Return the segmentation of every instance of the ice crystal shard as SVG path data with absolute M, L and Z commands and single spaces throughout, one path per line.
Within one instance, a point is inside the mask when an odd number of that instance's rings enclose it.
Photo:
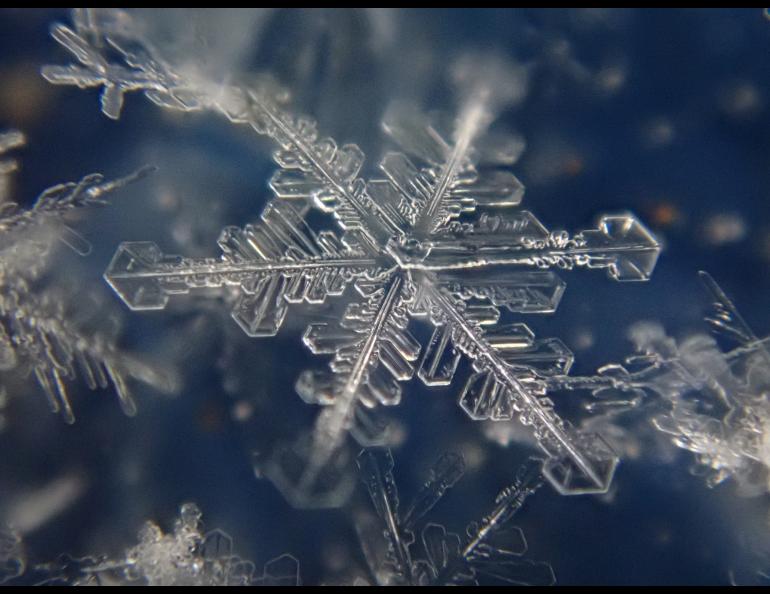
M 427 253 L 422 262 L 411 265 L 416 268 L 441 271 L 448 270 L 473 271 L 497 266 L 571 269 L 575 267 L 605 268 L 612 279 L 620 281 L 641 281 L 648 280 L 655 266 L 661 248 L 650 232 L 631 214 L 606 215 L 600 218 L 596 229 L 585 230 L 571 237 L 565 232 L 548 232 L 531 213 L 524 211 L 509 216 L 499 215 L 495 217 L 483 216 L 475 223 L 458 228 L 457 232 L 428 239 L 423 246 Z
M 114 38 L 108 39 L 111 49 L 123 56 L 126 65 L 121 65 L 109 62 L 104 53 L 104 46 L 92 46 L 87 39 L 66 26 L 56 25 L 51 30 L 51 35 L 77 58 L 81 65 L 57 66 L 48 66 L 43 69 L 43 76 L 50 82 L 56 84 L 71 84 L 82 88 L 103 87 L 101 95 L 101 107 L 104 114 L 113 119 L 117 119 L 120 115 L 124 100 L 125 93 L 135 91 L 144 91 L 152 100 L 160 102 L 170 102 L 179 101 L 181 105 L 188 107 L 177 94 L 167 94 L 166 89 L 174 86 L 177 79 L 166 64 L 156 61 L 140 47 L 134 47 L 120 43 Z M 108 26 L 116 32 L 120 30 L 121 21 L 128 20 L 128 15 L 120 11 L 101 11 L 97 14 L 116 15 L 114 21 L 109 23 L 105 22 L 93 23 L 90 29 L 79 28 L 81 34 L 91 33 L 90 37 L 95 41 L 101 39 L 100 32 L 102 27 Z
M 23 363 L 29 366 L 35 378 L 47 397 L 52 411 L 60 413 L 66 422 L 71 423 L 75 420 L 66 384 L 80 376 L 91 390 L 113 388 L 125 413 L 131 415 L 136 414 L 136 406 L 128 385 L 130 378 L 143 381 L 165 392 L 174 391 L 175 380 L 166 372 L 143 362 L 118 348 L 108 336 L 84 332 L 67 320 L 62 306 L 54 301 L 55 295 L 50 294 L 40 297 L 24 282 L 17 280 L 12 287 L 5 287 L 0 290 L 0 318 L 3 324 L 3 333 L 0 337 L 3 370 L 12 369 Z
M 770 352 L 767 347 L 767 339 L 759 339 L 726 294 L 708 273 L 700 272 L 701 277 L 712 298 L 712 310 L 705 320 L 717 335 L 734 346 L 731 350 L 723 351 L 708 336 L 694 336 L 678 346 L 670 339 L 664 342 L 676 349 L 673 356 L 658 349 L 656 340 L 639 337 L 638 346 L 661 362 L 661 367 L 669 371 L 668 378 L 663 373 L 654 377 L 646 384 L 670 401 L 671 409 L 654 419 L 654 424 L 662 431 L 671 435 L 674 444 L 695 454 L 699 464 L 711 470 L 707 482 L 713 486 L 734 475 L 746 490 L 766 492 L 770 485 L 769 431 L 767 391 L 770 386 Z M 698 394 L 702 403 L 698 406 L 691 398 L 693 393 Z M 671 384 L 671 373 L 676 374 L 678 386 Z
M 297 210 L 289 203 L 277 202 L 269 205 L 263 213 L 260 222 L 242 228 L 228 227 L 222 231 L 218 242 L 222 253 L 221 259 L 193 259 L 164 255 L 153 242 L 131 242 L 120 245 L 104 277 L 126 303 L 134 310 L 164 309 L 170 295 L 188 292 L 193 289 L 233 285 L 241 288 L 242 296 L 232 315 L 249 336 L 273 336 L 278 330 L 289 303 L 322 303 L 328 296 L 340 296 L 352 278 L 368 274 L 375 275 L 380 271 L 378 261 L 362 251 L 345 246 L 333 232 L 325 231 L 315 234 L 306 225 Z
M 217 585 L 221 586 L 250 585 L 299 585 L 298 563 L 287 554 L 268 563 L 262 576 L 255 576 L 253 563 L 243 560 L 234 554 L 232 539 L 219 529 L 204 534 L 201 529 L 201 511 L 193 504 L 188 503 L 181 506 L 179 519 L 175 523 L 173 533 L 164 534 L 155 523 L 148 522 L 139 533 L 140 542 L 126 552 L 125 559 L 122 563 L 122 571 L 127 581 L 155 585 Z
M 167 392 L 174 390 L 174 379 L 171 375 L 120 350 L 106 332 L 86 332 L 71 320 L 62 301 L 62 292 L 39 286 L 48 264 L 53 245 L 57 238 L 82 255 L 90 252 L 90 243 L 65 223 L 67 214 L 77 209 L 106 205 L 109 194 L 144 176 L 150 169 L 145 168 L 123 178 L 108 181 L 100 174 L 87 175 L 77 182 L 59 184 L 44 191 L 29 209 L 20 209 L 14 202 L 5 202 L 0 211 L 0 370 L 28 369 L 47 396 L 51 409 L 61 415 L 67 423 L 75 422 L 66 384 L 80 376 L 91 390 L 113 388 L 123 409 L 128 414 L 135 414 L 136 407 L 128 386 L 130 379 L 138 379 Z M 0 144 L 12 145 L 19 141 L 18 135 L 3 136 Z
M 656 412 L 652 418 L 653 426 L 670 437 L 673 444 L 694 454 L 701 471 L 706 470 L 708 485 L 713 486 L 733 476 L 747 494 L 768 491 L 770 471 L 770 427 L 767 391 L 770 386 L 770 355 L 767 338 L 758 338 L 727 295 L 708 273 L 701 272 L 700 276 L 712 299 L 712 307 L 705 319 L 720 342 L 706 334 L 696 334 L 680 341 L 668 336 L 660 324 L 638 323 L 631 328 L 630 335 L 639 353 L 628 358 L 625 365 L 610 365 L 599 371 L 601 375 L 585 384 L 597 398 L 589 407 L 599 414 L 645 404 Z M 719 344 L 732 345 L 727 351 Z
M 412 228 L 412 236 L 424 237 L 444 227 L 451 221 L 484 206 L 516 206 L 521 200 L 525 188 L 512 173 L 493 167 L 507 163 L 506 153 L 497 153 L 490 158 L 471 160 L 471 149 L 491 117 L 483 99 L 469 102 L 459 116 L 454 143 L 447 143 L 419 111 L 403 108 L 393 108 L 383 122 L 384 129 L 405 152 L 389 152 L 379 166 L 387 179 L 387 187 L 374 182 L 371 187 L 377 190 L 383 203 L 390 199 L 397 204 L 401 216 Z M 422 166 L 415 165 L 410 157 L 418 160 Z
M 233 549 L 233 542 L 229 535 L 218 529 L 203 533 L 200 509 L 194 503 L 186 503 L 181 506 L 171 532 L 165 532 L 155 523 L 148 520 L 139 532 L 137 544 L 129 548 L 119 557 L 73 559 L 65 556 L 57 562 L 34 568 L 36 572 L 44 576 L 43 585 L 127 585 L 176 586 L 295 586 L 300 585 L 298 561 L 287 553 L 266 563 L 261 575 L 255 574 L 254 564 L 237 556 Z
M 11 247 L 21 233 L 33 233 L 47 223 L 54 222 L 58 224 L 56 236 L 64 243 L 81 255 L 87 255 L 91 248 L 89 242 L 64 223 L 62 217 L 73 210 L 86 207 L 103 206 L 108 204 L 105 196 L 147 175 L 153 168 L 145 167 L 125 177 L 107 182 L 102 175 L 97 173 L 88 175 L 76 182 L 65 183 L 50 187 L 40 194 L 31 208 L 21 211 L 16 204 L 11 202 L 6 203 L 0 213 L 0 232 L 5 236 L 0 243 L 0 249 Z
M 414 531 L 433 507 L 464 473 L 464 463 L 461 456 L 451 453 L 442 455 L 430 471 L 429 478 L 410 504 L 402 512 L 398 489 L 393 474 L 394 463 L 390 450 L 363 450 L 358 458 L 361 480 L 365 484 L 382 526 L 387 545 L 385 582 L 403 585 L 457 585 L 473 583 L 482 575 L 513 584 L 536 585 L 549 585 L 555 582 L 551 566 L 522 559 L 528 548 L 521 529 L 509 527 L 509 523 L 528 497 L 542 485 L 540 462 L 533 459 L 520 468 L 512 485 L 500 492 L 490 513 L 479 522 L 470 522 L 463 537 L 448 531 L 442 525 L 427 523 L 421 529 L 421 539 L 425 556 L 421 557 L 416 550 Z M 383 575 L 382 571 L 375 571 L 374 575 Z
M 311 118 L 293 116 L 284 106 L 285 96 L 268 83 L 252 86 L 214 85 L 193 75 L 184 76 L 136 32 L 125 13 L 117 13 L 101 27 L 100 44 L 60 24 L 53 28 L 53 36 L 78 59 L 80 66 L 46 67 L 42 72 L 51 83 L 103 87 L 102 110 L 116 118 L 124 91 L 141 89 L 153 102 L 175 110 L 210 109 L 273 139 L 279 147 L 273 157 L 280 168 L 269 183 L 275 196 L 259 223 L 241 230 L 226 229 L 220 241 L 222 259 L 197 261 L 163 255 L 153 243 L 122 244 L 105 276 L 132 309 L 162 309 L 170 295 L 205 286 L 238 285 L 242 295 L 233 317 L 254 337 L 276 334 L 289 303 L 316 303 L 340 294 L 344 285 L 353 284 L 360 298 L 349 304 L 340 325 L 314 324 L 305 332 L 305 344 L 316 353 L 333 355 L 329 374 L 303 373 L 296 387 L 305 400 L 327 406 L 319 416 L 306 472 L 273 477 L 286 493 L 308 492 L 341 443 L 358 406 L 395 405 L 402 395 L 398 384 L 417 374 L 427 385 L 450 385 L 461 355 L 470 359 L 476 372 L 460 398 L 461 407 L 474 419 L 517 420 L 530 426 L 548 458 L 545 474 L 561 493 L 604 492 L 609 486 L 617 459 L 600 437 L 581 435 L 558 416 L 545 393 L 568 371 L 573 357 L 559 340 L 534 340 L 522 323 L 514 329 L 494 328 L 504 309 L 514 313 L 553 312 L 557 306 L 565 285 L 550 268 L 603 268 L 616 281 L 647 280 L 655 265 L 661 246 L 632 214 L 603 215 L 596 228 L 573 234 L 549 231 L 530 212 L 518 210 L 524 186 L 502 166 L 511 165 L 521 151 L 521 140 L 486 134 L 494 115 L 493 85 L 477 85 L 461 104 L 451 135 L 442 135 L 425 116 L 412 109 L 393 108 L 383 126 L 402 151 L 388 153 L 380 164 L 381 176 L 368 182 L 360 176 L 364 156 L 359 148 L 321 136 Z M 310 231 L 302 221 L 308 205 L 331 215 L 344 235 Z M 420 345 L 406 328 L 411 317 L 426 318 L 436 328 L 428 345 Z M 289 498 L 308 502 L 305 495 Z
M 540 446 L 549 456 L 544 472 L 555 488 L 564 494 L 588 493 L 607 490 L 617 463 L 616 455 L 599 436 L 579 434 L 556 414 L 550 399 L 542 397 L 546 389 L 542 378 L 549 377 L 548 368 L 525 364 L 525 360 L 516 365 L 516 357 L 523 354 L 521 337 L 509 337 L 495 343 L 494 333 L 486 333 L 481 326 L 463 315 L 462 305 L 449 294 L 431 285 L 426 285 L 427 307 L 434 325 L 449 329 L 454 347 L 470 359 L 476 372 L 468 381 L 460 399 L 460 405 L 470 417 L 476 420 L 490 419 L 500 421 L 516 418 L 525 425 L 531 426 Z M 546 357 L 557 362 L 554 375 L 559 375 L 559 360 L 563 361 L 561 368 L 566 372 L 571 364 L 571 354 L 567 354 L 565 347 L 556 341 L 550 343 L 555 349 Z

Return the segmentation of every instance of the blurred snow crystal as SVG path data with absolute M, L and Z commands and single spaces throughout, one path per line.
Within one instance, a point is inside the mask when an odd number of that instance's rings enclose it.
M 67 299 L 63 290 L 44 281 L 57 239 L 83 256 L 90 251 L 90 243 L 67 224 L 66 218 L 72 211 L 106 205 L 107 196 L 146 174 L 149 169 L 143 169 L 123 178 L 107 182 L 101 174 L 87 175 L 78 181 L 56 185 L 45 190 L 29 209 L 22 209 L 4 195 L 0 215 L 0 371 L 7 372 L 16 370 L 33 375 L 47 397 L 52 411 L 60 413 L 67 423 L 75 422 L 66 384 L 81 376 L 92 390 L 113 388 L 125 412 L 132 415 L 136 410 L 128 387 L 128 379 L 138 379 L 165 391 L 174 390 L 174 380 L 169 374 L 120 350 L 113 335 L 102 328 L 89 332 L 75 322 L 76 316 L 67 309 Z M 24 139 L 18 132 L 0 134 L 0 151 L 20 145 Z M 0 192 L 7 188 L 6 178 L 15 168 L 11 161 L 0 161 Z
M 463 476 L 464 464 L 462 456 L 451 453 L 443 454 L 432 468 L 422 488 L 407 505 L 400 507 L 399 493 L 393 474 L 394 461 L 389 450 L 368 449 L 361 452 L 358 457 L 361 481 L 365 484 L 376 512 L 381 522 L 381 532 L 387 544 L 383 559 L 379 561 L 370 542 L 367 558 L 372 575 L 377 577 L 378 585 L 420 585 L 437 586 L 474 584 L 479 575 L 486 575 L 502 582 L 520 585 L 551 585 L 556 582 L 551 565 L 522 558 L 527 550 L 527 543 L 521 530 L 508 524 L 530 496 L 536 491 L 543 483 L 539 460 L 530 460 L 520 468 L 513 483 L 498 494 L 491 512 L 478 522 L 470 522 L 463 536 L 447 531 L 444 526 L 429 522 L 422 527 L 419 543 L 414 536 L 415 529 L 441 498 Z M 418 556 L 421 545 L 424 557 Z
M 240 558 L 234 553 L 232 539 L 222 530 L 202 531 L 202 514 L 194 503 L 184 503 L 179 510 L 179 516 L 174 522 L 172 532 L 165 533 L 155 522 L 147 521 L 139 532 L 137 545 L 127 549 L 121 557 L 112 558 L 102 557 L 73 558 L 65 555 L 53 562 L 39 565 L 29 569 L 41 585 L 111 585 L 186 586 L 244 586 L 248 585 L 287 586 L 299 585 L 299 563 L 287 553 L 266 563 L 261 574 L 257 574 L 253 564 Z M 8 579 L 22 574 L 25 567 L 12 538 L 5 549 L 0 548 L 0 555 L 6 554 L 9 559 L 6 564 L 16 560 L 16 565 L 9 566 L 14 573 Z M 0 532 L 0 538 L 5 538 L 4 532 Z M 0 572 L 0 584 L 4 576 Z
M 767 397 L 770 386 L 770 354 L 767 347 L 767 338 L 758 338 L 727 295 L 708 273 L 700 272 L 701 277 L 712 300 L 712 309 L 705 319 L 717 338 L 731 347 L 724 351 L 714 337 L 700 332 L 680 341 L 667 335 L 661 324 L 649 322 L 636 323 L 629 332 L 639 354 L 628 358 L 625 365 L 611 364 L 599 371 L 608 380 L 608 384 L 594 387 L 595 401 L 589 407 L 602 416 L 607 410 L 640 407 L 653 408 L 652 423 L 659 431 L 670 436 L 673 444 L 696 455 L 696 471 L 706 475 L 707 484 L 712 487 L 734 476 L 746 493 L 765 493 L 770 487 L 770 413 Z

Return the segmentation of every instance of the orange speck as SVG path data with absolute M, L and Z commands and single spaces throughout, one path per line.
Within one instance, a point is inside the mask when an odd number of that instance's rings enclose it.
M 567 158 L 564 163 L 563 168 L 565 174 L 571 176 L 576 176 L 583 172 L 584 168 L 584 162 L 582 158 L 576 155 L 572 155 Z
M 657 226 L 662 227 L 670 226 L 676 223 L 680 218 L 680 214 L 677 208 L 673 204 L 664 202 L 656 205 L 651 209 L 650 216 L 652 223 Z

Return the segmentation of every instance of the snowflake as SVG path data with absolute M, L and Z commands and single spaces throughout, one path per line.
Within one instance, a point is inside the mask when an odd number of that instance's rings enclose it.
M 286 553 L 266 563 L 261 575 L 255 575 L 255 565 L 238 557 L 233 551 L 232 539 L 222 530 L 202 531 L 201 512 L 194 503 L 181 504 L 179 518 L 175 520 L 172 533 L 164 533 L 155 522 L 147 522 L 139 532 L 139 542 L 125 551 L 120 558 L 96 557 L 75 558 L 64 555 L 55 562 L 34 566 L 26 578 L 42 585 L 76 585 L 226 586 L 264 585 L 269 586 L 300 586 L 298 561 Z M 16 575 L 22 575 L 23 571 L 18 571 Z
M 509 526 L 509 522 L 522 506 L 527 498 L 542 485 L 541 461 L 532 459 L 520 468 L 512 485 L 501 491 L 491 512 L 480 521 L 469 524 L 463 537 L 447 531 L 443 525 L 428 522 L 421 530 L 419 543 L 415 541 L 414 532 L 418 524 L 464 473 L 463 456 L 450 453 L 443 454 L 430 471 L 428 480 L 410 503 L 400 510 L 399 494 L 393 474 L 394 462 L 389 449 L 366 449 L 357 457 L 361 480 L 366 486 L 381 524 L 381 533 L 388 544 L 382 563 L 372 551 L 367 556 L 372 574 L 380 585 L 430 585 L 434 586 L 472 584 L 481 576 L 521 585 L 552 585 L 556 580 L 549 564 L 522 559 L 528 548 L 521 528 Z
M 101 174 L 87 175 L 79 181 L 56 185 L 44 191 L 29 209 L 20 209 L 15 202 L 4 201 L 0 210 L 0 371 L 5 374 L 17 370 L 32 374 L 45 393 L 54 412 L 59 412 L 67 423 L 75 420 L 65 384 L 81 375 L 92 390 L 113 387 L 126 414 L 134 414 L 135 406 L 127 385 L 128 379 L 137 379 L 166 391 L 174 390 L 172 376 L 118 349 L 114 337 L 105 331 L 85 332 L 81 324 L 74 323 L 75 314 L 83 314 L 66 305 L 61 288 L 41 282 L 50 264 L 55 243 L 59 240 L 83 256 L 90 251 L 90 243 L 65 223 L 66 215 L 75 210 L 105 205 L 107 195 L 144 176 L 150 170 L 146 168 L 120 179 L 107 182 Z M 0 134 L 0 145 L 15 146 L 24 139 L 17 133 Z
M 297 455 L 308 461 L 299 472 L 289 464 L 275 464 L 270 478 L 296 505 L 316 505 L 325 498 L 317 486 L 340 446 L 360 406 L 395 405 L 401 400 L 401 383 L 417 375 L 428 386 L 450 385 L 462 355 L 475 369 L 458 402 L 471 419 L 518 420 L 531 428 L 547 458 L 544 475 L 563 494 L 607 491 L 618 459 L 599 436 L 581 434 L 558 416 L 546 394 L 550 385 L 568 373 L 574 356 L 559 339 L 536 339 L 525 323 L 498 325 L 502 309 L 518 314 L 554 312 L 565 286 L 551 268 L 604 268 L 617 281 L 647 280 L 661 251 L 658 242 L 634 216 L 626 213 L 601 217 L 596 228 L 571 235 L 563 231 L 549 232 L 531 212 L 514 209 L 521 201 L 524 186 L 502 167 L 513 163 L 521 144 L 486 134 L 498 101 L 496 81 L 473 80 L 450 137 L 442 134 L 421 114 L 399 108 L 386 117 L 383 128 L 402 150 L 386 154 L 379 167 L 383 175 L 367 182 L 360 175 L 364 157 L 357 145 L 342 145 L 320 135 L 311 119 L 292 115 L 284 106 L 286 94 L 264 80 L 248 86 L 210 84 L 188 70 L 176 69 L 139 35 L 126 12 L 93 13 L 102 35 L 99 44 L 78 12 L 74 30 L 57 23 L 51 34 L 80 61 L 79 65 L 45 67 L 42 74 L 52 83 L 102 88 L 102 108 L 107 117 L 118 117 L 124 92 L 140 91 L 158 105 L 179 110 L 213 110 L 274 140 L 279 147 L 273 156 L 280 169 L 269 182 L 275 196 L 254 225 L 224 228 L 219 240 L 221 258 L 194 259 L 164 254 L 154 242 L 122 243 L 104 277 L 133 310 L 162 309 L 171 296 L 200 288 L 232 286 L 241 292 L 232 316 L 249 336 L 275 336 L 291 304 L 315 304 L 356 291 L 339 324 L 311 323 L 303 341 L 316 354 L 331 355 L 330 372 L 303 372 L 296 389 L 304 400 L 324 406 L 312 438 Z M 305 214 L 311 207 L 333 216 L 338 231 L 310 229 Z M 422 345 L 407 328 L 412 318 L 424 319 L 435 328 L 427 345 Z
M 759 339 L 742 317 L 733 303 L 708 273 L 702 271 L 700 275 L 713 301 L 712 311 L 705 319 L 718 338 L 735 346 L 724 352 L 713 337 L 701 332 L 679 341 L 669 336 L 659 324 L 645 322 L 634 325 L 629 332 L 639 354 L 628 358 L 625 365 L 610 364 L 599 371 L 607 380 L 597 379 L 591 387 L 597 400 L 589 407 L 603 415 L 608 408 L 622 411 L 642 406 L 662 409 L 651 419 L 657 429 L 670 436 L 675 446 L 695 453 L 699 471 L 706 470 L 708 486 L 714 486 L 734 476 L 746 492 L 766 492 L 770 486 L 770 408 L 767 401 L 770 388 L 770 352 L 767 347 L 767 338 Z

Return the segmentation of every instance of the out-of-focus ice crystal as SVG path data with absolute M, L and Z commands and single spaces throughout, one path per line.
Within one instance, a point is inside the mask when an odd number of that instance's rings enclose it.
M 770 355 L 767 338 L 759 338 L 745 321 L 731 300 L 708 273 L 700 272 L 701 277 L 712 299 L 712 310 L 705 318 L 719 342 L 709 334 L 699 333 L 680 341 L 668 336 L 661 324 L 646 322 L 638 323 L 631 328 L 630 336 L 639 354 L 629 357 L 625 365 L 609 365 L 600 370 L 600 376 L 587 384 L 596 398 L 589 408 L 604 416 L 608 408 L 619 410 L 643 405 L 651 411 L 653 426 L 671 438 L 674 445 L 695 454 L 699 473 L 705 471 L 708 485 L 714 486 L 733 476 L 746 493 L 765 493 L 770 487 L 770 413 Z
M 244 586 L 250 585 L 287 586 L 300 585 L 299 563 L 287 553 L 266 563 L 261 574 L 256 574 L 254 564 L 239 557 L 234 553 L 232 539 L 224 531 L 216 530 L 204 533 L 199 508 L 193 502 L 182 504 L 171 532 L 165 533 L 155 522 L 147 522 L 139 532 L 137 545 L 127 549 L 122 556 L 114 558 L 100 557 L 73 558 L 65 555 L 56 561 L 34 567 L 30 571 L 42 585 L 138 585 L 161 586 Z M 3 552 L 3 541 L 0 539 L 0 556 Z
M 78 317 L 70 314 L 63 292 L 45 284 L 42 279 L 47 271 L 53 249 L 59 240 L 83 256 L 90 251 L 90 243 L 67 224 L 66 215 L 75 210 L 106 205 L 109 194 L 144 176 L 151 168 L 145 168 L 123 178 L 108 181 L 100 174 L 87 175 L 77 182 L 59 184 L 44 191 L 29 209 L 20 209 L 16 203 L 5 200 L 0 208 L 0 371 L 20 370 L 32 374 L 47 396 L 52 410 L 60 413 L 67 423 L 75 421 L 66 384 L 81 376 L 91 390 L 114 388 L 125 413 L 135 413 L 135 404 L 128 388 L 129 379 L 136 379 L 152 385 L 163 391 L 173 391 L 175 382 L 172 375 L 153 365 L 147 364 L 118 348 L 114 336 L 99 328 L 89 333 L 73 321 Z M 22 139 L 16 132 L 0 136 L 0 148 L 17 145 Z
M 362 451 L 358 458 L 360 477 L 367 489 L 381 524 L 380 529 L 387 543 L 383 559 L 379 559 L 370 543 L 367 559 L 372 575 L 377 577 L 379 585 L 431 585 L 436 586 L 473 584 L 481 576 L 512 584 L 529 585 L 552 585 L 556 580 L 549 564 L 522 559 L 528 547 L 522 531 L 508 524 L 531 494 L 542 486 L 541 461 L 532 459 L 520 468 L 513 483 L 498 494 L 492 511 L 479 522 L 471 522 L 462 536 L 449 532 L 444 526 L 434 523 L 420 524 L 426 515 L 463 474 L 464 464 L 461 456 L 450 453 L 442 455 L 430 471 L 428 479 L 412 501 L 402 507 L 393 473 L 394 462 L 390 450 L 371 449 Z M 420 542 L 413 535 L 421 525 Z

